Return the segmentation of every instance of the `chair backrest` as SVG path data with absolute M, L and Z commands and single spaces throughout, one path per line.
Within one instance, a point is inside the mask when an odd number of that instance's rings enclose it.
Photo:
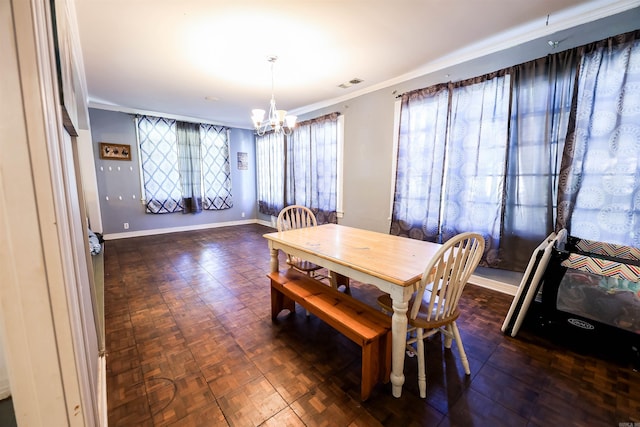
M 419 283 L 414 302 L 422 301 L 422 304 L 429 304 L 426 311 L 423 307 L 423 312 L 427 311 L 427 320 L 432 321 L 442 320 L 452 315 L 456 312 L 459 299 L 469 278 L 479 263 L 483 253 L 485 245 L 484 238 L 479 233 L 466 232 L 458 235 L 447 241 L 431 260 L 427 266 Z M 416 319 L 421 304 L 414 303 L 409 314 L 411 319 Z M 430 294 L 428 300 L 424 299 L 425 290 L 429 284 L 434 284 L 429 288 Z
M 291 205 L 284 208 L 279 214 L 277 218 L 277 231 L 283 231 L 313 226 L 317 226 L 317 221 L 315 216 L 309 208 L 299 205 Z

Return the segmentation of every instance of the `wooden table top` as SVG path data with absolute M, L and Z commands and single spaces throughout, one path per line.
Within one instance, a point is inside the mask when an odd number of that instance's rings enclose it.
M 309 253 L 370 275 L 400 286 L 409 286 L 419 281 L 429 261 L 442 245 L 428 242 L 334 224 L 325 224 L 317 227 L 311 227 L 265 234 L 265 238 L 277 243 Z

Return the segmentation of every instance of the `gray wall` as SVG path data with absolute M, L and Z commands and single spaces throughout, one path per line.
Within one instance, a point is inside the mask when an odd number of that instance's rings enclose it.
M 452 66 L 434 65 L 433 70 L 425 69 L 424 74 L 397 84 L 344 101 L 299 114 L 299 120 L 307 120 L 333 111 L 344 114 L 344 155 L 343 216 L 338 222 L 344 225 L 388 233 L 390 224 L 391 189 L 394 181 L 392 175 L 394 107 L 399 94 L 447 81 L 457 81 L 491 72 L 513 65 L 636 29 L 640 20 L 640 8 L 635 8 L 618 15 L 598 20 L 581 29 L 570 29 L 505 50 L 480 52 L 473 51 L 458 53 L 456 57 L 448 59 Z M 100 166 L 122 166 L 121 163 L 130 163 L 137 168 L 137 152 L 135 162 L 101 161 L 96 150 L 96 162 L 102 215 L 106 233 L 122 232 L 122 222 L 129 222 L 132 230 L 142 230 L 241 220 L 241 212 L 246 212 L 246 218 L 270 222 L 270 217 L 257 212 L 255 180 L 255 146 L 252 131 L 233 129 L 231 139 L 231 156 L 233 194 L 235 206 L 232 210 L 190 216 L 180 214 L 158 215 L 145 215 L 142 205 L 132 199 L 132 194 L 138 194 L 138 171 L 120 171 L 120 175 L 114 172 L 101 171 Z M 101 141 L 126 143 L 135 146 L 134 126 L 130 115 L 90 109 L 92 132 L 95 146 Z M 237 151 L 249 152 L 250 171 L 237 171 Z M 560 40 L 559 48 L 549 47 L 548 40 Z M 123 194 L 123 201 L 117 200 L 119 194 Z M 105 195 L 111 196 L 109 201 L 105 201 Z
M 232 128 L 230 135 L 230 156 L 233 208 L 219 211 L 206 211 L 196 214 L 186 214 L 178 213 L 154 215 L 145 213 L 145 209 L 141 201 L 140 176 L 134 119 L 131 114 L 95 109 L 89 109 L 98 189 L 104 234 L 134 233 L 144 231 L 186 227 L 204 227 L 208 225 L 224 223 L 237 223 L 255 221 L 257 211 L 256 202 L 255 143 L 253 131 Z M 132 161 L 99 159 L 99 142 L 129 144 L 131 147 Z M 237 152 L 248 152 L 249 170 L 237 170 Z M 129 224 L 128 231 L 123 228 L 124 222 Z
M 394 106 L 396 99 L 389 88 L 352 99 L 343 104 L 328 108 L 327 111 L 338 111 L 344 114 L 344 165 L 343 206 L 344 216 L 338 221 L 344 225 L 388 233 L 392 182 L 393 134 Z
M 562 31 L 550 36 L 524 43 L 514 48 L 496 52 L 488 52 L 476 59 L 466 61 L 462 58 L 479 56 L 474 52 L 461 54 L 458 61 L 451 61 L 457 65 L 437 69 L 415 78 L 373 92 L 300 115 L 298 120 L 304 120 L 332 112 L 341 112 L 344 116 L 344 197 L 343 201 L 344 217 L 339 219 L 339 224 L 389 233 L 390 223 L 391 188 L 395 179 L 392 175 L 394 106 L 398 96 L 409 91 L 449 81 L 458 81 L 488 73 L 548 55 L 557 51 L 569 49 L 639 28 L 640 18 L 640 7 L 616 16 L 612 16 L 590 23 L 588 29 Z M 561 40 L 560 46 L 555 49 L 549 46 L 548 40 Z M 259 214 L 260 219 L 267 218 Z

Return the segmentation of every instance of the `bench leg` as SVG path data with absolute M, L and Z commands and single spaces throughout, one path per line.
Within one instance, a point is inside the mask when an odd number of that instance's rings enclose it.
M 361 400 L 364 401 L 368 399 L 374 386 L 375 386 L 379 379 L 380 369 L 380 362 L 379 358 L 380 354 L 380 341 L 378 339 L 363 345 L 362 350 L 362 363 L 361 386 Z
M 330 280 L 331 286 L 335 289 L 339 289 L 342 285 L 345 288 L 344 293 L 348 295 L 351 295 L 350 285 L 350 281 L 349 277 L 340 274 L 332 271 L 330 271 Z
M 282 310 L 287 309 L 292 313 L 295 312 L 295 302 L 291 299 L 286 296 L 277 289 L 272 282 L 271 291 L 271 314 L 272 320 L 276 320 L 277 316 Z

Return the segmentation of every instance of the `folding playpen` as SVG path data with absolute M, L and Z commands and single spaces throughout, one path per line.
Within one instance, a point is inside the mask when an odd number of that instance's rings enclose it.
M 514 337 L 525 322 L 536 332 L 540 332 L 563 343 L 615 357 L 632 363 L 636 368 L 640 368 L 640 249 L 568 236 L 564 229 L 557 234 L 549 235 L 535 250 L 501 329 L 505 333 Z

